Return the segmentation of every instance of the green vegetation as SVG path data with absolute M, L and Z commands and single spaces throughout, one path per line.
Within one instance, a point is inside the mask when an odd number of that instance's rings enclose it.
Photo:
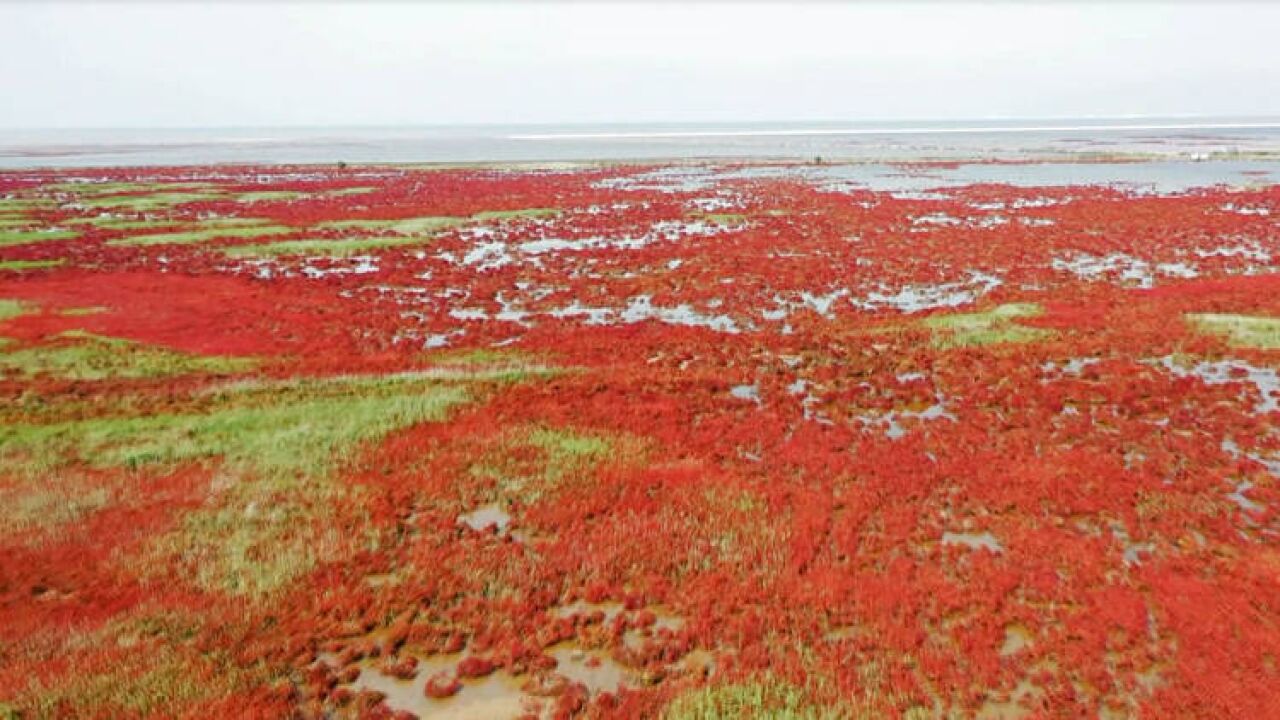
M 442 216 L 431 216 L 393 220 L 346 220 L 321 223 L 317 227 L 323 229 L 374 231 L 392 232 L 403 235 L 424 234 L 456 225 L 465 222 L 465 218 Z
M 454 366 L 490 366 L 529 365 L 537 360 L 536 356 L 528 352 L 508 349 L 473 348 L 469 349 L 438 350 L 423 354 L 425 359 L 434 365 L 453 367 Z
M 101 306 L 89 306 L 85 307 L 76 307 L 63 309 L 60 314 L 66 316 L 85 316 L 99 314 L 108 312 L 109 308 Z
M 15 374 L 21 377 L 49 376 L 73 380 L 127 379 L 170 376 L 193 373 L 227 374 L 247 371 L 256 365 L 253 359 L 195 356 L 117 339 L 72 331 L 62 333 L 55 342 L 0 354 L 0 374 Z
M 323 239 L 307 239 L 258 244 L 233 246 L 222 250 L 226 255 L 233 258 L 258 257 L 272 257 L 286 255 L 332 257 L 344 257 L 362 253 L 371 250 L 410 245 L 418 245 L 428 242 L 428 238 L 416 237 L 374 237 L 327 240 Z
M 524 218 L 551 217 L 560 214 L 560 210 L 553 208 L 529 208 L 525 209 L 492 211 L 482 211 L 471 216 L 472 220 L 480 222 L 493 221 L 499 221 Z
M 83 462 L 98 468 L 170 467 L 184 463 L 210 463 L 217 473 L 217 501 L 188 515 L 180 529 L 156 540 L 155 556 L 141 563 L 139 570 L 187 565 L 201 586 L 238 593 L 269 593 L 360 539 L 326 522 L 338 504 L 358 503 L 358 489 L 331 481 L 330 471 L 353 456 L 360 445 L 417 422 L 442 420 L 450 408 L 469 399 L 465 388 L 434 383 L 407 376 L 383 378 L 356 378 L 325 382 L 296 381 L 261 392 L 251 383 L 222 390 L 209 412 L 97 418 L 49 424 L 13 424 L 0 428 L 0 459 L 11 467 L 22 468 L 38 483 L 41 476 L 57 473 L 67 463 Z
M 221 238 L 256 238 L 295 233 L 296 228 L 286 226 L 267 224 L 263 220 L 248 219 L 233 223 L 234 218 L 207 222 L 200 229 L 185 231 L 134 236 L 107 242 L 110 245 L 133 246 L 145 246 L 165 244 L 185 244 L 198 243 Z
M 530 209 L 495 211 L 482 211 L 469 217 L 435 216 L 385 220 L 375 219 L 360 219 L 336 221 L 321 223 L 317 227 L 327 229 L 374 231 L 390 232 L 404 235 L 425 234 L 472 221 L 476 222 L 499 221 L 530 217 L 542 217 L 558 214 L 559 210 L 552 208 L 530 208 Z
M 233 197 L 237 202 L 246 203 L 281 201 L 290 201 L 308 199 L 319 199 L 368 193 L 377 190 L 372 187 L 351 187 L 319 192 L 309 192 L 289 190 L 268 190 L 243 192 Z
M 187 192 L 165 191 L 146 194 L 127 195 L 96 196 L 78 199 L 77 204 L 90 208 L 126 208 L 136 212 L 140 212 L 171 208 L 175 206 L 189 203 L 223 199 L 228 197 L 217 191 L 191 191 Z
M 59 266 L 64 264 L 66 260 L 60 259 L 54 259 L 52 260 L 18 260 L 0 261 L 0 271 L 18 271 L 38 269 L 45 269 Z
M 21 301 L 9 299 L 0 299 L 0 322 L 31 312 L 31 307 Z
M 21 216 L 32 210 L 47 208 L 53 206 L 53 201 L 42 198 L 28 198 L 6 197 L 0 199 L 0 216 Z
M 771 677 L 759 680 L 727 685 L 710 686 L 691 691 L 674 699 L 662 714 L 663 720 L 729 720 L 752 719 L 788 720 L 842 720 L 870 716 L 844 704 L 821 704 L 814 701 L 804 689 Z
M 739 213 L 702 213 L 697 216 L 697 218 L 710 223 L 714 223 L 722 225 L 739 225 L 748 221 L 746 215 Z
M 181 225 L 181 221 L 157 218 L 146 219 L 126 218 L 107 215 L 87 218 L 76 218 L 66 221 L 67 224 L 82 225 L 89 225 L 109 230 L 155 230 L 175 228 Z
M 62 182 L 46 184 L 40 187 L 41 192 L 67 193 L 83 196 L 96 197 L 126 194 L 141 194 L 146 193 L 203 191 L 214 186 L 205 182 L 159 182 L 155 183 L 137 182 Z
M 479 453 L 479 459 L 468 469 L 472 476 L 494 480 L 500 496 L 509 499 L 519 499 L 526 503 L 535 502 L 548 492 L 554 492 L 565 483 L 588 476 L 595 468 L 606 462 L 627 462 L 643 460 L 648 449 L 643 441 L 635 437 L 579 432 L 571 429 L 535 426 L 513 428 L 491 442 L 489 447 Z M 539 451 L 531 457 L 527 450 Z
M 943 349 L 957 347 L 976 346 L 1000 343 L 1020 343 L 1036 341 L 1050 336 L 1052 331 L 1019 325 L 1015 321 L 1020 318 L 1037 317 L 1044 311 L 1039 305 L 1030 303 L 1002 304 L 985 312 L 938 315 L 924 319 L 923 324 L 933 332 L 933 345 Z
M 539 448 L 546 452 L 551 460 L 558 462 L 574 462 L 586 459 L 599 460 L 607 456 L 612 446 L 609 441 L 601 437 L 539 427 L 530 431 L 527 436 L 527 442 L 531 445 Z
M 32 487 L 0 487 L 0 501 L 7 511 L 0 515 L 0 532 L 5 534 L 38 528 L 47 529 L 73 522 L 90 513 L 105 507 L 111 503 L 112 493 L 104 486 L 87 483 L 81 474 L 69 472 L 49 476 L 45 481 Z
M 522 217 L 535 217 L 557 214 L 558 210 L 547 208 L 533 208 L 522 210 L 481 212 L 469 217 L 432 216 L 390 220 L 364 219 L 325 222 L 317 225 L 319 229 L 389 233 L 403 237 L 388 236 L 333 239 L 318 238 L 236 246 L 224 249 L 226 255 L 234 258 L 257 257 L 271 257 L 287 255 L 333 257 L 344 257 L 374 250 L 420 244 L 428 240 L 434 232 L 459 225 L 469 221 L 501 220 Z
M 289 201 L 307 197 L 306 193 L 295 191 L 252 191 L 238 194 L 233 198 L 240 203 L 249 203 L 279 201 Z
M 79 232 L 67 230 L 37 229 L 35 230 L 0 230 L 0 247 L 42 242 L 73 239 L 79 237 Z
M 1197 329 L 1203 332 L 1224 336 L 1231 345 L 1267 349 L 1280 348 L 1280 318 L 1231 314 L 1200 313 L 1187 315 L 1187 320 Z
M 148 717 L 164 713 L 176 704 L 191 704 L 214 699 L 270 681 L 270 672 L 263 664 L 245 668 L 223 650 L 201 655 L 186 647 L 188 640 L 177 643 L 160 636 L 141 644 L 109 631 L 95 634 L 97 642 L 104 647 L 118 647 L 121 651 L 108 670 L 98 666 L 78 666 L 83 660 L 74 661 L 65 674 L 49 680 L 32 679 L 29 690 L 21 702 L 31 713 L 14 716 L 41 718 L 68 717 Z M 0 705 L 0 720 L 5 717 L 2 712 L 4 705 Z

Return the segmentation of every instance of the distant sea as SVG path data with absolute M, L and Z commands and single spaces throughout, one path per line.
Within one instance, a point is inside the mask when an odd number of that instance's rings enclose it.
M 1280 152 L 1280 118 L 1143 118 L 1102 119 L 753 123 L 500 125 L 450 126 L 0 130 L 0 168 L 221 164 L 551 162 L 717 158 L 831 160 L 903 160 L 979 158 L 1061 158 L 1113 153 L 1143 153 L 1178 158 L 1197 158 L 1220 154 Z

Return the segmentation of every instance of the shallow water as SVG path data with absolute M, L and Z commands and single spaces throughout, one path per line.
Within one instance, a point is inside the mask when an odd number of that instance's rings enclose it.
M 1280 149 L 1280 122 L 1273 118 L 1223 118 L 1193 119 L 1138 118 L 1121 120 L 1062 119 L 1047 121 L 927 121 L 446 126 L 352 127 L 9 130 L 0 135 L 0 168 L 247 163 L 521 162 L 552 173 L 565 169 L 565 162 L 605 159 L 732 158 L 850 159 L 1065 156 L 1102 152 L 1191 156 L 1211 153 L 1264 152 Z M 1103 174 L 1114 178 L 1110 169 L 1057 169 L 1047 175 L 1037 170 L 996 167 L 947 171 L 934 168 L 899 181 L 900 189 L 923 190 L 942 182 L 988 182 L 993 177 L 1011 177 L 1016 184 L 1058 184 L 1095 181 Z M 1120 169 L 1124 181 L 1167 183 L 1174 176 L 1178 185 L 1215 183 L 1220 174 L 1187 168 L 1154 173 Z M 869 174 L 855 171 L 826 175 L 831 182 L 866 183 Z M 906 174 L 898 167 L 884 166 L 869 172 L 872 182 Z
M 479 532 L 495 526 L 499 533 L 505 532 L 511 521 L 511 515 L 499 506 L 495 504 L 490 504 L 476 509 L 468 513 L 461 514 L 458 518 L 458 522 L 465 525 Z
M 901 197 L 942 199 L 947 196 L 934 192 L 978 184 L 1003 184 L 1018 187 L 1063 187 L 1077 185 L 1105 185 L 1141 193 L 1173 194 L 1196 188 L 1217 186 L 1250 187 L 1280 182 L 1280 160 L 1227 159 L 1207 161 L 1187 159 L 1158 159 L 1140 162 L 1054 161 L 1011 164 L 993 163 L 963 163 L 954 167 L 930 166 L 926 172 L 906 171 L 899 165 L 877 162 L 834 162 L 822 165 L 752 165 L 729 169 L 709 167 L 672 167 L 600 182 L 600 187 L 685 192 L 708 190 L 725 181 L 763 179 L 800 179 L 827 191 L 842 192 L 865 190 L 892 193 Z M 924 217 L 925 222 L 955 222 L 954 218 Z M 988 157 L 980 153 L 971 157 Z
M 385 675 L 372 666 L 365 667 L 350 687 L 359 690 L 373 690 L 386 694 L 385 704 L 391 709 L 412 712 L 424 720 L 508 720 L 521 717 L 532 702 L 537 702 L 521 690 L 521 681 L 501 671 L 483 678 L 464 681 L 462 689 L 453 697 L 441 699 L 430 698 L 424 694 L 428 679 L 437 673 L 451 673 L 461 655 L 420 658 L 417 675 L 411 680 L 403 680 Z
M 973 550 L 984 549 L 996 553 L 1003 552 L 1003 547 L 991 532 L 972 533 L 960 533 L 947 531 L 943 533 L 941 541 L 943 545 L 958 545 Z
M 1280 409 L 1280 377 L 1274 369 L 1254 366 L 1246 362 L 1235 360 L 1226 360 L 1215 362 L 1203 361 L 1188 369 L 1176 364 L 1172 357 L 1164 357 L 1159 361 L 1164 368 L 1179 376 L 1193 375 L 1209 385 L 1215 385 L 1233 383 L 1245 383 L 1252 384 L 1260 397 L 1252 411 L 1256 414 L 1264 414 Z
M 615 692 L 625 686 L 632 686 L 638 684 L 636 673 L 625 667 L 601 651 L 585 650 L 571 642 L 553 647 L 548 653 L 557 660 L 556 673 L 567 677 L 570 681 L 584 684 L 592 694 L 603 692 Z

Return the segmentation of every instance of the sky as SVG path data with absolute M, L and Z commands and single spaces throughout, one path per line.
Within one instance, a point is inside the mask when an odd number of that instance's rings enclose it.
M 0 128 L 298 126 L 482 123 L 710 122 L 1232 115 L 1280 116 L 1280 3 L 924 2 L 653 2 L 340 3 L 336 2 L 32 2 L 0 2 Z

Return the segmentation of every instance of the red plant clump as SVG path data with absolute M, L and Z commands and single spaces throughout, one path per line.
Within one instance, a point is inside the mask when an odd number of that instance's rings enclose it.
M 745 687 L 778 713 L 891 716 L 928 709 L 942 714 L 1280 717 L 1279 683 L 1280 509 L 1280 188 L 1273 185 L 1137 191 L 1115 186 L 961 183 L 967 162 L 887 166 L 873 183 L 865 166 L 715 165 L 440 169 L 235 166 L 0 173 L 0 263 L 0 441 L 0 716 L 394 717 L 402 700 L 374 691 L 414 682 L 415 713 L 468 700 L 476 685 L 512 685 L 520 707 L 559 717 L 654 717 L 714 701 L 723 686 Z M 986 168 L 1032 178 L 1055 169 L 1022 165 Z
M 441 699 L 453 696 L 461 690 L 462 686 L 461 682 L 453 675 L 446 673 L 439 673 L 428 678 L 425 687 L 425 693 L 427 697 L 435 699 Z
M 456 669 L 457 676 L 461 678 L 477 678 L 486 676 L 492 673 L 496 668 L 495 664 L 489 660 L 481 657 L 473 656 L 468 656 L 459 662 Z

